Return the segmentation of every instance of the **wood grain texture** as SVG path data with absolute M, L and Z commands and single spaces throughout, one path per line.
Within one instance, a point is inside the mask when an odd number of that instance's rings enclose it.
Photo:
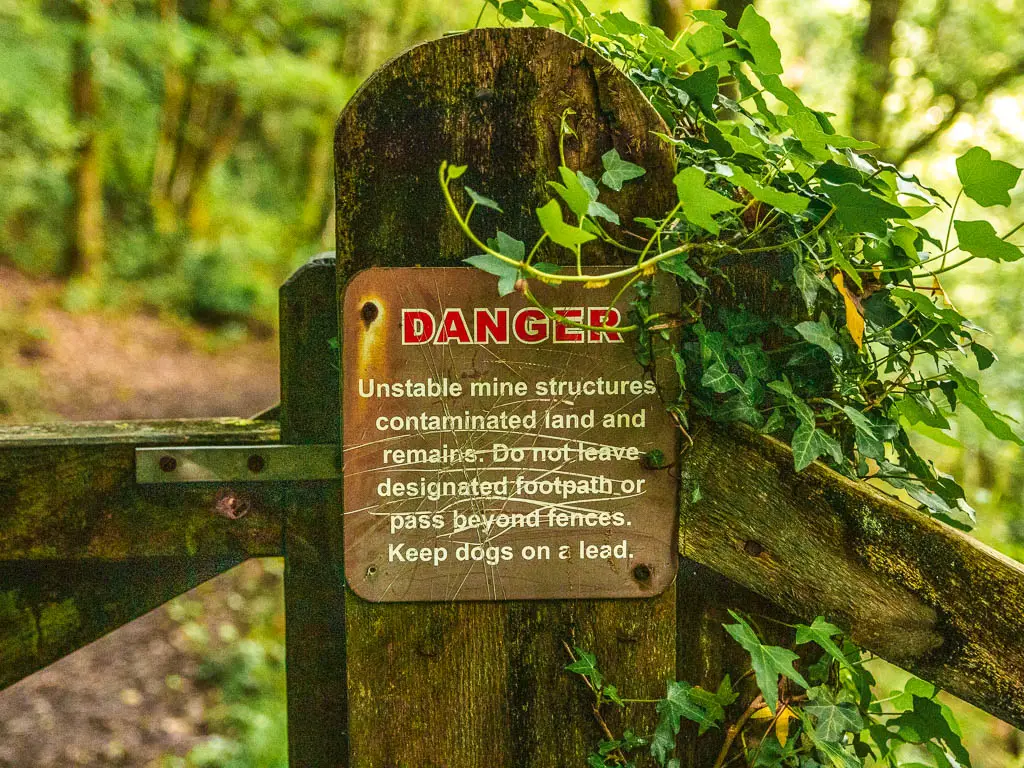
M 0 563 L 0 690 L 69 654 L 237 564 L 238 558 L 204 559 L 153 558 L 119 562 L 38 563 Z
M 340 118 L 336 138 L 338 284 L 367 266 L 451 266 L 475 252 L 445 210 L 436 175 L 443 160 L 470 166 L 462 181 L 504 204 L 501 229 L 527 242 L 540 234 L 533 210 L 548 199 L 545 182 L 557 176 L 560 117 L 571 107 L 579 138 L 566 141 L 567 162 L 592 176 L 601 175 L 600 155 L 615 146 L 623 157 L 648 169 L 647 177 L 608 199 L 625 218 L 667 210 L 674 196 L 672 152 L 650 133 L 666 127 L 638 90 L 598 54 L 557 33 L 541 29 L 486 29 L 453 36 L 414 48 L 380 70 L 359 91 Z M 612 679 L 628 680 L 632 695 L 656 697 L 675 673 L 676 597 L 673 588 L 651 601 L 460 604 L 446 605 L 370 604 L 349 593 L 346 612 L 352 766 L 540 767 L 579 765 L 601 737 L 584 688 L 561 668 L 568 662 L 562 640 L 594 650 Z M 492 232 L 500 218 L 484 210 L 475 222 L 481 232 Z M 638 718 L 640 731 L 652 727 L 652 711 Z
M 745 586 L 807 621 L 820 614 L 849 631 L 858 644 L 1020 728 L 1024 724 L 1024 567 L 975 540 L 895 500 L 868 483 L 851 481 L 817 463 L 796 474 L 790 447 L 748 429 L 703 425 L 694 445 L 680 457 L 683 486 L 679 539 L 680 553 Z M 688 501 L 694 487 L 700 487 L 701 499 L 696 504 Z
M 0 561 L 55 560 L 122 560 L 152 557 L 238 558 L 282 554 L 281 488 L 263 487 L 257 491 L 243 483 L 193 486 L 143 486 L 135 483 L 135 447 L 167 445 L 266 444 L 278 441 L 277 424 L 236 419 L 153 422 L 62 424 L 0 429 Z M 218 501 L 229 493 L 249 502 L 251 512 L 237 521 L 216 514 Z
M 347 764 L 347 735 L 344 585 L 342 563 L 334 564 L 334 553 L 340 549 L 341 482 L 295 483 L 288 496 L 285 529 L 285 588 L 289 764 L 311 768 L 333 768 Z M 329 341 L 337 336 L 337 312 L 334 258 L 314 258 L 295 273 L 280 289 L 281 369 L 281 439 L 292 444 L 321 443 L 338 445 L 340 462 L 340 428 L 338 403 L 339 373 L 337 356 Z

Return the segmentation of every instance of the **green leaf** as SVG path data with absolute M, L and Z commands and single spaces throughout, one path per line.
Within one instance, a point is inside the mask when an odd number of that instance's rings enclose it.
M 750 193 L 754 199 L 772 206 L 786 213 L 795 214 L 803 212 L 809 204 L 809 199 L 796 193 L 781 191 L 769 185 L 765 185 L 749 174 L 736 166 L 731 166 L 732 172 L 730 180 Z
M 842 635 L 842 630 L 827 621 L 823 617 L 819 616 L 814 619 L 811 625 L 798 624 L 796 628 L 796 643 L 799 645 L 811 642 L 815 643 L 842 665 L 849 666 L 849 661 L 832 638 L 838 635 Z
M 466 165 L 449 165 L 447 168 L 447 175 L 450 180 L 455 180 L 462 176 L 469 167 Z
M 712 218 L 716 214 L 741 207 L 739 204 L 718 193 L 706 188 L 706 173 L 696 166 L 689 166 L 675 176 L 674 180 L 677 190 L 679 200 L 683 207 L 683 214 L 689 221 L 715 235 L 719 234 L 720 230 L 718 223 Z
M 808 342 L 825 350 L 834 363 L 841 363 L 843 359 L 843 351 L 838 341 L 834 330 L 826 322 L 812 321 L 805 321 L 795 325 L 795 330 Z
M 693 689 L 688 683 L 673 681 L 667 684 L 666 697 L 657 703 L 656 708 L 661 717 L 668 720 L 674 732 L 678 733 L 682 717 L 707 727 L 714 726 L 714 722 L 708 720 L 707 714 L 703 707 L 696 703 L 691 695 Z
M 643 176 L 646 172 L 645 169 L 635 164 L 622 159 L 617 150 L 613 148 L 602 156 L 602 163 L 605 170 L 600 181 L 606 186 L 615 191 L 620 191 L 624 182 Z
M 595 689 L 601 689 L 603 684 L 603 675 L 597 667 L 597 661 L 595 655 L 577 647 L 575 649 L 577 660 L 567 665 L 565 669 L 585 677 Z
M 687 262 L 688 254 L 682 253 L 661 261 L 657 263 L 661 270 L 678 276 L 689 282 L 693 283 L 704 288 L 708 287 L 706 282 Z
M 793 409 L 800 421 L 804 423 L 814 424 L 814 410 L 795 394 L 789 381 L 785 377 L 781 380 L 768 382 L 768 388 L 779 394 Z
M 595 239 L 595 235 L 579 228 L 568 225 L 563 220 L 561 208 L 556 200 L 551 200 L 541 208 L 536 209 L 539 221 L 551 240 L 555 243 L 571 250 L 575 250 L 578 246 Z
M 972 342 L 971 347 L 972 351 L 975 356 L 979 370 L 986 370 L 998 359 L 991 350 L 976 342 Z
M 714 105 L 718 94 L 719 71 L 716 65 L 697 72 L 683 79 L 677 81 L 680 88 L 695 100 L 706 117 L 711 120 L 715 119 Z
M 977 381 L 962 374 L 954 368 L 947 368 L 946 373 L 957 385 L 956 392 L 957 399 L 977 416 L 989 432 L 999 439 L 1012 442 L 1018 445 L 1024 445 L 1024 440 L 1017 436 L 1008 423 L 990 408 L 981 392 Z
M 842 463 L 843 459 L 842 448 L 834 439 L 824 432 L 814 427 L 812 423 L 802 422 L 794 431 L 792 445 L 795 469 L 800 472 L 821 456 L 827 454 L 838 463 Z
M 519 269 L 516 265 L 510 264 L 490 254 L 482 254 L 466 258 L 464 262 L 481 270 L 498 277 L 498 291 L 500 296 L 505 296 L 514 291 L 516 282 L 519 276 Z M 525 247 L 523 243 L 499 231 L 495 239 L 491 241 L 490 245 L 503 255 L 521 262 L 525 256 Z
M 1007 206 L 1012 202 L 1009 193 L 1018 183 L 1021 173 L 1021 169 L 1002 161 L 993 160 L 990 152 L 980 147 L 974 147 L 957 159 L 956 164 L 958 175 L 967 196 L 984 207 L 989 207 L 998 205 Z
M 856 428 L 857 447 L 861 454 L 880 461 L 885 458 L 884 442 L 893 438 L 898 430 L 897 425 L 893 422 L 879 418 L 848 405 L 841 408 Z
M 852 234 L 867 233 L 884 238 L 888 227 L 887 220 L 905 218 L 907 214 L 903 209 L 884 200 L 856 185 L 848 183 L 838 185 L 823 181 L 822 190 L 829 198 L 837 210 L 837 217 L 845 229 Z
M 606 205 L 597 201 L 593 201 L 588 205 L 587 214 L 593 218 L 602 218 L 616 225 L 620 224 L 620 218 L 618 214 Z
M 823 162 L 830 160 L 832 156 L 829 147 L 844 149 L 872 149 L 878 146 L 870 142 L 861 141 L 834 133 L 826 133 L 817 114 L 804 108 L 788 115 L 779 117 L 778 120 L 781 125 L 790 129 L 803 148 L 816 159 Z
M 959 241 L 959 248 L 973 256 L 998 262 L 1007 261 L 1015 261 L 1024 257 L 1024 252 L 1017 246 L 999 237 L 992 224 L 987 221 L 962 221 L 956 220 L 954 225 Z
M 590 206 L 594 199 L 576 174 L 566 166 L 560 166 L 558 170 L 564 184 L 551 181 L 547 182 L 568 205 L 571 211 L 580 217 L 587 214 Z
M 742 383 L 736 375 L 732 373 L 724 366 L 720 363 L 716 362 L 707 369 L 701 379 L 701 385 L 710 389 L 714 392 L 720 394 L 729 392 L 735 389 L 742 389 Z
M 856 755 L 851 753 L 845 746 L 840 743 L 827 741 L 817 736 L 815 728 L 808 728 L 814 745 L 818 751 L 829 763 L 834 768 L 862 768 L 863 763 Z
M 851 702 L 839 700 L 835 694 L 826 688 L 819 686 L 808 691 L 809 701 L 804 707 L 804 711 L 816 720 L 815 733 L 818 738 L 828 742 L 839 742 L 846 733 L 856 733 L 864 729 L 864 722 L 856 706 Z
M 698 704 L 705 710 L 707 717 L 699 729 L 699 735 L 703 733 L 714 724 L 722 723 L 725 719 L 725 709 L 737 699 L 739 694 L 733 691 L 729 674 L 725 675 L 718 688 L 714 693 L 705 690 L 699 687 L 692 688 L 689 693 L 690 698 Z M 694 494 L 699 493 L 699 487 L 694 489 Z
M 490 198 L 478 193 L 467 185 L 463 187 L 466 192 L 474 202 L 475 204 L 492 209 L 499 212 L 503 212 L 497 202 Z
M 795 263 L 793 274 L 794 280 L 803 298 L 808 311 L 812 311 L 814 307 L 819 289 L 822 284 L 822 280 L 806 265 L 802 262 Z
M 737 30 L 747 45 L 754 58 L 754 65 L 759 72 L 769 75 L 777 75 L 782 74 L 781 51 L 772 36 L 769 22 L 757 13 L 752 5 L 748 5 L 744 11 L 738 25 Z
M 963 745 L 960 737 L 952 728 L 945 712 L 947 708 L 930 698 L 913 695 L 913 710 L 902 714 L 890 722 L 890 727 L 897 728 L 902 739 L 915 743 L 923 743 L 931 741 L 943 743 L 963 765 L 970 766 L 970 757 Z
M 793 668 L 792 663 L 800 657 L 795 653 L 782 647 L 763 645 L 747 622 L 731 609 L 730 614 L 737 623 L 725 626 L 726 631 L 750 654 L 752 665 L 758 685 L 770 710 L 774 713 L 778 700 L 778 675 L 783 675 L 803 687 L 808 688 L 806 680 Z

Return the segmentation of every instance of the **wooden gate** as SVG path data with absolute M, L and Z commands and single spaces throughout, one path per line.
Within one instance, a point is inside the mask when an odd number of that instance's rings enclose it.
M 692 447 L 679 456 L 679 569 L 674 584 L 657 597 L 640 600 L 497 601 L 470 603 L 370 603 L 346 588 L 343 567 L 339 373 L 330 342 L 339 335 L 338 288 L 362 267 L 455 266 L 473 252 L 445 212 L 436 170 L 444 159 L 470 166 L 475 183 L 506 204 L 503 226 L 528 234 L 537 227 L 533 214 L 558 166 L 560 116 L 573 109 L 578 137 L 565 142 L 571 166 L 592 170 L 609 148 L 649 170 L 642 182 L 627 186 L 617 208 L 627 218 L 671 206 L 674 155 L 651 131 L 665 130 L 660 118 L 630 81 L 592 51 L 562 35 L 541 29 L 483 29 L 415 47 L 375 73 L 340 117 L 336 138 L 337 258 L 314 258 L 281 288 L 281 405 L 260 419 L 41 425 L 0 429 L 0 686 L 6 686 L 249 557 L 285 557 L 290 763 L 303 768 L 350 766 L 579 766 L 601 735 L 584 691 L 563 670 L 565 640 L 594 650 L 611 677 L 629 680 L 632 695 L 659 697 L 668 678 L 710 685 L 747 667 L 745 655 L 720 629 L 729 608 L 806 620 L 821 614 L 843 628 L 862 646 L 1017 726 L 1024 725 L 1024 568 L 864 484 L 854 483 L 817 464 L 796 474 L 788 446 L 748 430 L 702 424 Z M 174 447 L 236 446 L 235 459 L 206 466 L 205 482 L 180 482 Z M 709 765 L 721 744 L 684 727 L 679 739 L 685 766 Z M 746 301 L 770 306 L 770 257 L 761 272 L 740 275 Z M 141 456 L 153 462 L 172 482 L 139 482 Z

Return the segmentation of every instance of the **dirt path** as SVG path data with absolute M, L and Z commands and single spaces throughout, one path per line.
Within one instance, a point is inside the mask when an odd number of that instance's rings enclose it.
M 35 421 L 48 417 L 63 420 L 170 418 L 253 414 L 276 403 L 278 396 L 276 339 L 268 339 L 226 344 L 175 321 L 138 313 L 70 313 L 59 308 L 59 285 L 31 279 L 0 265 L 0 423 Z M 164 753 L 182 756 L 205 735 L 207 698 L 193 682 L 197 659 L 165 609 L 159 609 L 0 693 L 0 768 L 45 768 L 61 766 L 153 766 Z M 189 600 L 210 601 L 215 589 L 190 593 Z M 265 588 L 273 592 L 280 584 L 271 577 Z M 229 574 L 225 589 L 239 576 Z

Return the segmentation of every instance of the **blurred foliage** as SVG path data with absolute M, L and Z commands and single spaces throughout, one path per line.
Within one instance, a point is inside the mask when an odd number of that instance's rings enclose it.
M 186 757 L 166 757 L 160 768 L 285 768 L 287 764 L 284 627 L 283 622 L 283 561 L 277 559 L 251 561 L 193 593 L 174 600 L 166 610 L 179 625 L 179 631 L 189 651 L 200 659 L 195 681 L 207 699 L 206 718 L 211 734 L 191 749 Z
M 274 324 L 277 285 L 308 256 L 333 246 L 331 136 L 335 117 L 363 78 L 388 57 L 417 41 L 475 24 L 483 2 L 471 0 L 0 0 L 0 259 L 36 275 L 64 275 L 73 270 L 83 138 L 94 136 L 102 159 L 103 259 L 67 282 L 63 300 L 70 309 L 102 304 L 169 309 L 207 323 Z M 780 42 L 789 84 L 810 106 L 837 114 L 837 129 L 848 133 L 858 80 L 872 74 L 862 66 L 868 43 L 879 31 L 872 8 L 895 7 L 879 120 L 865 129 L 877 136 L 888 159 L 907 159 L 909 169 L 955 193 L 955 158 L 976 143 L 1018 166 L 1024 164 L 1024 25 L 1024 0 L 754 0 Z M 214 735 L 182 765 L 283 765 L 284 700 L 279 650 L 284 631 L 272 621 L 228 644 L 209 633 L 204 674 L 227 682 L 210 725 Z M 969 415 L 955 425 L 961 448 L 923 443 L 920 450 L 963 483 L 979 510 L 979 537 L 1012 555 L 1024 559 L 1024 454 L 1014 446 L 996 444 Z M 954 303 L 988 330 L 1002 363 L 978 376 L 996 409 L 1024 419 L 1023 266 L 974 262 L 944 286 Z M 27 419 L 37 378 L 7 361 L 44 329 L 28 331 L 0 305 L 0 410 Z M 977 765 L 1021 766 L 1020 739 L 976 712 L 967 722 L 969 744 L 979 743 Z M 72 107 L 73 76 L 88 71 L 99 97 L 92 117 Z M 635 16 L 646 6 L 708 7 L 708 0 L 606 0 L 594 8 L 620 8 Z M 243 724 L 230 713 L 233 704 L 251 709 Z M 1018 745 L 1016 758 L 1001 748 L 1006 739 Z M 85 60 L 72 56 L 76 43 L 88 51 Z M 965 207 L 964 217 L 980 218 L 980 211 Z M 481 23 L 495 23 L 488 9 Z

